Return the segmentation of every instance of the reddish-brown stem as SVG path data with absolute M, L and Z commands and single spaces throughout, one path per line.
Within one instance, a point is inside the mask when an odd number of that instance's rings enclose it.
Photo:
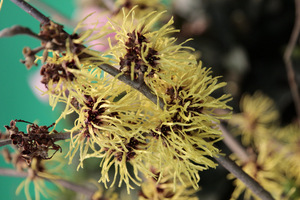
M 58 22 L 58 23 L 66 25 L 70 27 L 76 27 L 76 25 L 75 21 L 73 21 L 56 10 L 55 9 L 44 2 L 40 0 L 30 0 L 31 5 L 32 4 L 43 11 L 45 11 L 51 16 L 51 20 L 52 19 Z
M 233 161 L 227 156 L 222 156 L 218 157 L 215 157 L 215 158 L 218 162 L 220 164 L 226 169 L 229 171 L 236 177 L 240 180 L 255 194 L 261 199 L 264 200 L 274 200 L 274 199 L 269 192 L 268 192 L 257 182 L 246 173 Z
M 11 144 L 11 139 L 6 139 L 4 140 L 0 140 L 0 147 Z
M 300 31 L 300 0 L 295 0 L 295 5 L 296 13 L 294 27 L 288 44 L 284 53 L 284 60 L 287 72 L 288 80 L 292 95 L 296 110 L 298 122 L 299 126 L 300 124 L 300 100 L 298 88 L 295 78 L 295 74 L 294 71 L 291 57 L 294 49 L 297 42 Z
M 29 4 L 23 0 L 11 0 L 12 2 L 18 6 L 23 10 L 32 16 L 40 22 L 40 23 L 45 24 L 50 22 L 49 18 L 44 15 L 36 9 Z
M 162 99 L 156 96 L 148 86 L 143 82 L 142 82 L 135 80 L 131 80 L 130 76 L 127 75 L 119 75 L 120 74 L 120 71 L 112 66 L 107 64 L 103 64 L 97 67 L 101 68 L 104 71 L 113 76 L 116 77 L 116 75 L 118 78 L 119 80 L 123 82 L 142 93 L 142 94 L 150 100 L 155 104 L 157 104 L 158 103 L 160 108 L 163 110 L 164 108 L 164 103 Z
M 222 132 L 222 136 L 224 137 L 223 141 L 226 145 L 238 158 L 240 160 L 244 163 L 249 162 L 251 158 L 250 157 L 243 146 L 235 139 L 231 133 L 229 133 L 227 129 L 226 129 L 221 123 L 219 127 Z

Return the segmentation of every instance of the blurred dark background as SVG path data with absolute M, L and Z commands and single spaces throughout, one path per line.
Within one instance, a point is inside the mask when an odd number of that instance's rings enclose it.
M 175 18 L 176 26 L 183 31 L 177 35 L 183 40 L 190 37 L 195 39 L 188 44 L 200 51 L 202 61 L 204 66 L 211 67 L 216 75 L 221 75 L 228 83 L 227 92 L 231 93 L 234 97 L 232 104 L 235 109 L 238 109 L 238 102 L 242 94 L 246 92 L 249 93 L 259 90 L 270 96 L 277 104 L 281 112 L 283 123 L 289 123 L 295 118 L 295 111 L 287 79 L 286 71 L 283 59 L 283 54 L 290 37 L 293 28 L 295 15 L 295 4 L 293 0 L 246 0 L 242 1 L 236 0 L 204 0 L 200 1 L 186 0 L 175 0 L 174 4 Z M 299 46 L 297 45 L 293 55 L 294 65 L 294 69 L 296 73 L 297 82 L 299 85 L 299 69 L 298 65 L 299 55 Z
M 280 112 L 282 125 L 289 123 L 295 120 L 296 116 L 295 109 L 288 82 L 286 70 L 283 60 L 283 55 L 291 34 L 294 25 L 295 17 L 295 2 L 291 0 L 202 0 L 197 1 L 189 0 L 175 0 L 173 5 L 173 9 L 175 16 L 175 26 L 182 30 L 177 36 L 183 41 L 190 37 L 194 39 L 188 44 L 196 49 L 200 54 L 200 58 L 203 62 L 203 66 L 212 68 L 214 75 L 218 75 L 223 76 L 223 80 L 229 82 L 223 92 L 231 93 L 234 97 L 231 103 L 235 112 L 239 112 L 239 101 L 242 95 L 246 93 L 253 93 L 258 90 L 263 92 L 274 100 Z M 219 200 L 228 200 L 234 188 L 231 186 L 231 182 L 226 179 L 227 172 L 220 166 L 216 170 L 212 169 L 201 173 L 201 179 L 200 184 L 202 189 L 199 193 L 200 199 Z M 292 57 L 293 59 L 296 79 L 298 86 L 300 73 L 299 64 L 299 45 L 297 44 Z M 225 145 L 220 144 L 224 152 L 229 152 Z

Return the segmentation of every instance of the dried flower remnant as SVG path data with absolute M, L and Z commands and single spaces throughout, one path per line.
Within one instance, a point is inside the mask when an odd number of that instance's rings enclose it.
M 75 61 L 71 61 L 67 62 L 64 62 L 61 64 L 47 63 L 43 65 L 40 72 L 43 77 L 41 81 L 41 83 L 45 84 L 46 88 L 50 80 L 52 80 L 52 83 L 58 83 L 61 78 L 65 79 L 69 81 L 73 81 L 74 77 L 75 78 L 74 74 L 67 70 L 70 69 L 77 69 L 79 68 L 75 65 Z
M 13 145 L 15 145 L 20 152 L 22 156 L 22 158 L 26 160 L 29 165 L 33 158 L 43 159 L 47 160 L 52 158 L 54 154 L 58 151 L 62 151 L 60 146 L 54 143 L 54 140 L 48 136 L 50 132 L 48 129 L 54 125 L 46 126 L 39 126 L 33 123 L 28 124 L 27 129 L 27 133 L 20 131 L 16 125 L 16 122 L 27 122 L 22 120 L 12 120 L 9 126 L 5 126 L 10 135 L 11 140 Z M 50 150 L 54 150 L 55 151 L 51 156 L 47 155 Z M 56 133 L 55 129 L 53 132 Z
M 80 50 L 84 47 L 80 44 L 76 44 L 72 42 L 73 39 L 77 39 L 80 37 L 76 34 L 74 34 L 70 35 L 64 31 L 63 26 L 53 22 L 51 21 L 48 23 L 41 24 L 39 36 L 45 40 L 42 41 L 42 45 L 45 49 L 45 51 L 43 55 L 43 61 L 45 62 L 47 58 L 48 54 L 48 50 L 56 50 L 60 52 L 66 51 L 66 43 L 69 42 L 70 48 L 71 49 L 73 53 L 80 52 Z
M 36 58 L 36 53 L 37 53 L 43 49 L 43 47 L 39 47 L 39 48 L 33 50 L 28 47 L 24 47 L 22 52 L 25 58 L 25 60 L 21 60 L 22 63 L 25 64 L 26 68 L 29 69 L 33 66 L 37 66 L 37 63 L 35 62 Z
M 49 23 L 45 23 L 41 24 L 40 31 L 38 35 L 33 34 L 41 40 L 41 46 L 36 48 L 37 49 L 30 49 L 29 47 L 25 47 L 23 50 L 23 54 L 25 58 L 25 60 L 21 60 L 22 63 L 25 64 L 27 69 L 30 69 L 33 65 L 37 66 L 37 63 L 35 61 L 37 56 L 36 54 L 42 50 L 44 50 L 42 58 L 42 62 L 46 62 L 49 52 L 50 51 L 55 50 L 61 52 L 66 51 L 66 44 L 69 40 L 69 45 L 72 52 L 77 53 L 81 52 L 83 48 L 84 47 L 80 44 L 76 44 L 70 41 L 77 39 L 80 37 L 76 34 L 70 35 L 66 33 L 63 29 L 63 26 L 58 24 L 51 21 Z

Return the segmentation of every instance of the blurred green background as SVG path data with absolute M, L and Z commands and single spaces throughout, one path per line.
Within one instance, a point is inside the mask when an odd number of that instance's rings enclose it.
M 1 62 L 0 85 L 1 98 L 0 99 L 0 130 L 5 131 L 4 125 L 9 125 L 10 121 L 16 119 L 21 119 L 32 122 L 36 122 L 40 125 L 50 125 L 57 119 L 58 113 L 52 110 L 48 103 L 40 101 L 32 90 L 36 88 L 31 88 L 29 84 L 31 78 L 38 68 L 27 70 L 25 66 L 19 60 L 23 59 L 22 50 L 25 46 L 32 48 L 38 47 L 40 42 L 37 40 L 25 35 L 19 35 L 19 36 L 4 38 L 0 38 L 0 58 Z M 39 22 L 8 0 L 4 0 L 2 8 L 0 12 L 0 30 L 15 25 L 20 25 L 31 28 L 34 32 L 39 33 Z M 6 200 L 11 199 L 17 200 L 20 199 L 26 199 L 23 190 L 17 197 L 15 194 L 16 189 L 23 179 L 22 178 L 8 177 L 0 176 L 0 187 L 1 195 L 0 199 Z M 52 6 L 69 17 L 72 16 L 75 6 L 73 1 L 65 0 L 45 0 L 44 2 Z M 5 163 L 2 156 L 0 156 L 0 167 L 11 167 L 11 165 Z M 61 130 L 64 126 L 60 125 L 57 129 Z M 26 123 L 22 127 L 26 128 Z M 3 147 L 0 150 L 2 152 Z M 48 14 L 43 11 L 46 15 Z

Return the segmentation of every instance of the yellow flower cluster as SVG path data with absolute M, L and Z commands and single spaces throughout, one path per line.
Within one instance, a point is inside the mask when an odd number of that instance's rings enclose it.
M 238 127 L 239 130 L 236 132 L 243 135 L 242 140 L 243 144 L 246 146 L 256 141 L 253 140 L 259 141 L 266 136 L 266 132 L 275 127 L 276 124 L 279 120 L 279 113 L 277 109 L 273 100 L 262 93 L 258 91 L 253 94 L 252 96 L 248 94 L 244 95 L 240 101 L 240 105 L 241 113 L 233 115 L 230 121 L 231 125 Z
M 55 186 L 60 187 L 60 185 L 55 181 L 62 178 L 58 174 L 62 175 L 64 173 L 62 169 L 65 164 L 64 160 L 62 156 L 57 156 L 53 159 L 49 160 L 45 160 L 38 158 L 33 158 L 31 163 L 32 164 L 28 165 L 23 158 L 22 160 L 22 155 L 18 152 L 11 154 L 7 149 L 7 151 L 13 159 L 7 161 L 10 162 L 16 167 L 17 171 L 24 172 L 28 173 L 26 179 L 22 181 L 16 190 L 17 196 L 24 188 L 24 192 L 27 200 L 31 200 L 33 195 L 30 190 L 33 189 L 34 193 L 34 199 L 38 200 L 41 199 L 41 195 L 46 198 L 50 197 L 57 198 L 55 193 L 49 189 L 49 185 L 46 184 L 46 180 L 51 181 Z
M 210 167 L 216 167 L 216 164 L 209 158 L 218 155 L 219 150 L 212 145 L 220 139 L 221 131 L 215 126 L 219 119 L 229 117 L 215 114 L 215 109 L 220 108 L 224 109 L 229 108 L 226 103 L 229 99 L 227 95 L 222 96 L 217 99 L 210 96 L 213 91 L 225 85 L 223 83 L 217 84 L 217 78 L 214 78 L 209 75 L 210 71 L 199 66 L 192 68 L 180 77 L 180 83 L 173 87 L 169 87 L 166 93 L 162 95 L 166 102 L 166 108 L 160 116 L 160 123 L 152 131 L 153 139 L 150 140 L 150 147 L 159 156 L 159 162 L 155 161 L 152 165 L 161 170 L 167 165 L 174 166 L 173 170 L 168 171 L 174 178 L 178 177 L 181 182 L 181 175 L 187 176 L 195 188 L 197 188 L 197 183 L 200 179 L 198 172 L 206 169 Z
M 249 150 L 250 156 L 248 161 L 242 163 L 234 156 L 237 160 L 237 162 L 243 169 L 247 173 L 252 177 L 268 191 L 270 192 L 275 199 L 299 199 L 298 188 L 300 187 L 299 164 L 299 144 L 300 138 L 299 134 L 300 130 L 298 125 L 292 124 L 285 127 L 280 127 L 278 118 L 279 112 L 276 108 L 275 104 L 272 99 L 260 92 L 256 92 L 252 96 L 248 94 L 243 97 L 240 104 L 242 112 L 233 116 L 229 123 L 235 127 L 235 132 L 240 134 L 243 143 Z M 258 199 L 240 180 L 236 179 L 234 182 L 236 188 L 232 195 L 232 200 L 237 199 L 244 192 L 244 199 Z M 233 179 L 233 175 L 228 176 Z
M 75 121 L 71 133 L 69 157 L 71 162 L 78 151 L 80 155 L 78 168 L 83 167 L 85 158 L 100 158 L 101 176 L 99 181 L 106 185 L 110 181 L 109 170 L 114 167 L 114 174 L 111 186 L 119 179 L 119 187 L 125 181 L 128 192 L 133 188 L 132 183 L 139 185 L 142 180 L 139 176 L 139 172 L 160 182 L 167 177 L 173 177 L 173 190 L 178 180 L 184 185 L 192 186 L 198 189 L 198 182 L 200 178 L 198 172 L 217 165 L 210 159 L 219 154 L 219 150 L 214 147 L 214 143 L 220 140 L 221 131 L 217 127 L 220 119 L 228 118 L 230 114 L 221 115 L 215 112 L 219 109 L 231 109 L 226 103 L 230 100 L 230 96 L 226 95 L 216 98 L 211 95 L 216 90 L 225 86 L 225 83 L 218 83 L 218 77 L 213 77 L 210 70 L 202 67 L 191 52 L 191 48 L 176 43 L 176 39 L 168 36 L 177 31 L 172 27 L 173 21 L 172 19 L 160 29 L 152 29 L 163 13 L 152 12 L 140 19 L 135 19 L 135 8 L 127 13 L 124 11 L 123 21 L 121 24 L 112 19 L 109 21 L 110 29 L 114 31 L 116 44 L 111 44 L 109 50 L 103 54 L 94 52 L 88 56 L 78 55 L 72 51 L 59 55 L 53 52 L 53 57 L 47 59 L 47 66 L 45 70 L 44 83 L 48 88 L 47 94 L 51 97 L 50 103 L 54 108 L 58 101 L 67 104 L 59 120 L 72 113 L 76 113 L 78 117 Z M 116 78 L 122 75 L 127 76 L 129 80 L 146 84 L 150 91 L 163 101 L 164 107 L 156 105 L 136 90 Z M 120 74 L 113 78 L 97 66 L 103 63 L 120 70 Z M 157 169 L 159 173 L 154 173 L 150 170 L 149 165 Z M 58 69 L 58 73 L 53 74 L 52 68 Z M 77 43 L 82 39 L 76 38 L 72 43 Z M 132 166 L 134 170 L 129 170 L 128 163 Z M 83 54 L 91 51 L 93 50 L 84 50 Z
M 293 180 L 295 186 L 300 187 L 300 162 L 299 158 L 300 154 L 300 145 L 299 147 L 300 141 L 300 129 L 299 125 L 295 124 L 290 124 L 280 129 L 279 130 L 277 136 L 279 142 L 281 152 L 284 162 L 281 163 L 280 168 L 282 169 L 289 179 Z
M 184 185 L 180 183 L 176 182 L 174 182 L 174 177 L 173 179 L 172 175 L 167 175 L 162 178 L 158 184 L 157 180 L 150 177 L 146 178 L 146 180 L 142 183 L 141 188 L 138 199 L 141 200 L 198 200 L 198 196 L 197 198 L 195 194 L 198 191 L 193 189 L 191 184 L 187 183 L 189 184 Z M 162 173 L 153 168 L 152 166 L 151 170 L 155 173 Z M 164 169 L 164 171 L 170 170 L 169 169 L 169 168 Z M 174 184 L 176 188 L 176 190 L 174 190 L 174 189 Z M 184 179 L 186 178 L 185 176 Z
M 247 174 L 248 174 L 268 191 L 270 191 L 272 195 L 275 199 L 289 199 L 284 197 L 284 193 L 286 192 L 284 186 L 287 182 L 287 180 L 285 176 L 279 168 L 283 159 L 283 155 L 279 154 L 274 154 L 277 150 L 273 143 L 263 140 L 260 144 L 256 150 L 258 152 L 256 157 L 249 161 L 245 163 L 238 161 L 237 162 Z M 235 189 L 232 195 L 231 200 L 238 199 L 240 195 L 244 193 L 244 199 L 247 200 L 253 199 L 259 200 L 260 198 L 255 196 L 252 191 L 247 188 L 241 180 L 235 179 L 234 181 Z M 228 177 L 232 179 L 236 178 L 231 173 Z

